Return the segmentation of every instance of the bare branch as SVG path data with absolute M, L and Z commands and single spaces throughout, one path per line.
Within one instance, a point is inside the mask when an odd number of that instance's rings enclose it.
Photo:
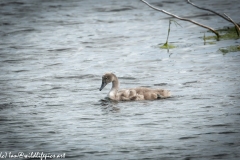
M 157 8 L 151 5 L 147 2 L 144 0 L 140 0 L 151 8 L 158 11 L 162 12 L 173 17 L 181 20 L 190 22 L 199 26 L 207 29 L 211 31 L 216 34 L 218 40 L 219 40 L 219 36 L 220 37 L 217 31 L 216 31 L 212 28 L 199 23 L 189 19 L 180 17 L 164 10 Z
M 206 8 L 200 7 L 193 3 L 189 0 L 186 1 L 195 7 L 199 9 L 208 11 L 213 13 L 221 17 L 227 21 L 229 21 L 229 22 L 234 24 L 236 26 L 235 24 L 237 24 L 239 27 L 240 25 L 236 23 L 229 19 L 229 17 L 225 15 L 225 16 L 212 10 Z
M 239 38 L 240 27 L 237 25 L 239 24 L 237 24 L 225 13 L 223 14 L 235 25 L 236 31 L 238 35 Z

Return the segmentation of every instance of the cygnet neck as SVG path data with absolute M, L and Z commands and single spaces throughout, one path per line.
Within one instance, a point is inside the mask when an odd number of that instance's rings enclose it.
M 117 77 L 113 74 L 113 78 L 114 77 L 112 82 L 112 86 L 111 90 L 113 90 L 118 91 L 119 89 L 119 82 Z
M 112 88 L 111 89 L 108 95 L 111 99 L 116 99 L 117 97 L 116 98 L 119 88 L 119 82 L 117 77 L 113 74 Z

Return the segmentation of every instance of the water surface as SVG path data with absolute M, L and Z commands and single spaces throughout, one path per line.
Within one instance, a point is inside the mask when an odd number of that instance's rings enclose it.
M 17 154 L 21 152 L 28 154 L 32 152 L 41 152 L 58 155 L 65 154 L 66 159 L 115 159 L 174 159 L 239 159 L 240 155 L 240 71 L 240 52 L 235 52 L 224 55 L 217 49 L 234 44 L 239 44 L 239 40 L 220 41 L 212 45 L 204 45 L 202 38 L 203 34 L 212 35 L 205 30 L 190 23 L 178 21 L 182 27 L 172 25 L 169 41 L 178 47 L 169 52 L 159 49 L 158 44 L 163 44 L 166 40 L 168 25 L 168 16 L 150 9 L 139 1 L 99 0 L 44 1 L 36 0 L 31 1 L 1 0 L 0 5 L 0 137 L 0 153 Z M 122 88 L 142 86 L 165 88 L 172 91 L 173 97 L 165 100 L 134 102 L 115 102 L 103 101 L 112 85 L 106 87 L 100 93 L 101 77 L 105 72 L 114 72 L 119 78 Z M 184 1 L 164 1 L 150 0 L 152 4 L 179 15 L 188 17 L 215 28 L 232 25 L 216 16 L 197 9 L 189 5 Z M 214 8 L 221 13 L 225 12 L 235 20 L 240 21 L 238 14 L 240 6 L 236 0 L 215 2 L 205 0 L 194 3 Z

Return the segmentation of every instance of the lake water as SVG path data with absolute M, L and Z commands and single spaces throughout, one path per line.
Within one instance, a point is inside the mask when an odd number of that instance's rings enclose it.
M 151 9 L 138 0 L 133 1 L 103 0 L 71 0 L 67 1 L 61 0 L 56 1 L 36 0 L 29 1 L 1 0 L 0 5 L 0 130 L 0 157 L 10 159 L 15 156 L 21 159 L 34 159 L 29 155 L 45 153 L 49 156 L 61 156 L 66 159 L 87 160 L 118 160 L 129 159 L 133 160 L 154 159 L 186 160 L 211 159 L 240 159 L 240 52 L 234 52 L 223 55 L 218 48 L 239 44 L 240 40 L 224 40 L 211 44 L 204 45 L 202 35 L 213 35 L 204 29 L 190 23 L 176 20 L 181 26 L 171 25 L 169 42 L 178 47 L 168 52 L 159 48 L 159 44 L 165 43 L 168 29 L 168 16 Z M 112 85 L 107 86 L 100 93 L 101 77 L 105 72 L 114 72 L 119 78 L 121 88 L 129 88 L 143 86 L 154 88 L 165 88 L 171 90 L 173 97 L 168 99 L 153 101 L 121 102 L 112 102 L 104 100 Z M 151 4 L 181 16 L 185 16 L 214 28 L 221 28 L 232 24 L 212 14 L 195 8 L 183 1 L 164 1 L 150 0 Z M 236 21 L 240 22 L 239 15 L 240 5 L 237 0 L 226 1 L 222 0 L 217 1 L 193 1 L 202 6 L 206 6 L 222 13 L 226 13 Z

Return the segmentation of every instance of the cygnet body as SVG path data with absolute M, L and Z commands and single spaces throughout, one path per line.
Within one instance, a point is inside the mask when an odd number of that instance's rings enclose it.
M 112 73 L 107 73 L 102 76 L 102 84 L 100 88 L 100 92 L 108 83 L 112 83 L 112 87 L 108 95 L 109 98 L 113 100 L 122 101 L 128 101 L 133 100 L 131 101 L 142 100 L 154 100 L 163 98 L 167 98 L 171 96 L 170 91 L 162 89 L 153 89 L 142 87 L 129 89 L 125 89 L 119 90 L 119 83 L 118 79 L 116 75 Z

